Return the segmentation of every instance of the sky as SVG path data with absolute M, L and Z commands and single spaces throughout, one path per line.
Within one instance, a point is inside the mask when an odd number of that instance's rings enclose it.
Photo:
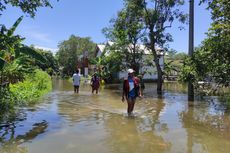
M 58 48 L 58 44 L 62 41 L 67 40 L 72 34 L 77 36 L 84 37 L 91 37 L 92 41 L 96 43 L 103 43 L 107 41 L 105 37 L 102 33 L 102 29 L 109 26 L 109 19 L 116 17 L 117 12 L 123 7 L 123 0 L 61 0 L 57 3 L 56 0 L 52 0 L 51 3 L 53 6 L 53 8 L 39 8 L 36 14 L 35 18 L 31 18 L 27 15 L 23 14 L 18 8 L 9 7 L 5 10 L 0 18 L 0 24 L 5 24 L 8 28 L 12 26 L 17 19 L 22 15 L 24 15 L 24 19 L 18 27 L 16 33 L 26 38 L 23 43 L 27 45 L 33 45 L 39 48 L 47 49 L 55 52 Z M 206 5 L 198 6 L 198 0 L 195 0 L 194 35 L 194 46 L 197 47 L 206 36 L 205 34 L 210 26 L 211 21 L 210 17 L 210 13 L 205 9 Z M 174 41 L 168 45 L 172 49 L 174 49 L 179 52 L 188 52 L 188 25 L 183 25 L 186 30 L 179 30 L 177 22 L 173 22 L 173 27 L 168 31 L 172 34 Z M 186 2 L 184 6 L 180 8 L 182 10 L 188 13 L 189 7 L 188 0 L 185 0 Z

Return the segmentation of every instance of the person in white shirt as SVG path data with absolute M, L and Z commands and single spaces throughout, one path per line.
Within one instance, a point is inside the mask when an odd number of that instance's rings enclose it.
M 73 75 L 73 80 L 74 92 L 77 93 L 75 92 L 79 93 L 80 79 L 81 81 L 80 77 L 81 79 L 78 68 L 75 73 Z

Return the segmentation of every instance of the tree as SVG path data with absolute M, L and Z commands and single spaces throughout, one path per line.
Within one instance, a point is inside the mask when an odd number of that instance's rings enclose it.
M 170 50 L 166 53 L 168 53 L 166 57 L 165 55 L 164 62 L 164 76 L 169 80 L 175 80 L 179 75 L 183 66 L 184 60 L 189 56 L 186 53 L 180 52 L 178 54 L 176 50 Z M 175 76 L 171 78 L 170 77 L 170 76 Z
M 69 76 L 76 70 L 79 65 L 80 68 L 81 64 L 81 60 L 84 51 L 88 51 L 89 52 L 89 56 L 87 57 L 91 58 L 93 56 L 93 52 L 95 48 L 95 44 L 91 41 L 89 37 L 82 38 L 77 36 L 71 35 L 69 39 L 64 41 L 63 41 L 58 45 L 59 49 L 56 55 L 60 66 L 63 67 L 63 74 Z
M 113 50 L 117 50 L 121 51 L 122 59 L 125 59 L 127 65 L 124 67 L 129 68 L 133 68 L 138 74 L 139 72 L 140 62 L 142 58 L 143 51 L 138 44 L 140 40 L 144 36 L 143 23 L 141 20 L 142 12 L 137 6 L 132 4 L 133 3 L 125 3 L 125 4 L 124 8 L 120 11 L 119 10 L 118 15 L 116 19 L 113 19 L 109 22 L 112 24 L 110 28 L 104 28 L 103 31 L 107 37 L 107 38 L 116 43 L 111 47 L 116 48 Z M 109 49 L 112 50 L 114 49 Z
M 21 80 L 22 77 L 23 79 L 23 73 L 28 72 L 32 72 L 30 71 L 33 61 L 31 60 L 35 59 L 41 62 L 45 62 L 45 58 L 39 53 L 33 49 L 27 46 L 21 44 L 22 38 L 18 35 L 14 35 L 14 33 L 17 27 L 20 23 L 22 21 L 23 17 L 21 16 L 13 25 L 12 27 L 8 29 L 4 26 L 3 25 L 1 26 L 0 37 L 0 50 L 1 48 L 0 57 L 0 71 L 2 71 L 1 82 L 6 81 L 13 83 L 18 81 L 13 81 L 16 80 Z
M 18 18 L 18 19 L 12 27 L 13 28 L 7 29 L 4 24 L 0 24 L 0 80 L 0 106 L 7 106 L 12 99 L 10 97 L 9 91 L 7 87 L 5 82 L 6 81 L 14 83 L 22 80 L 25 73 L 26 72 L 32 72 L 27 68 L 31 68 L 31 57 L 39 59 L 42 61 L 46 61 L 45 60 L 42 55 L 41 55 L 31 48 L 22 44 L 22 40 L 25 39 L 18 35 L 14 35 L 14 32 L 22 20 L 23 18 L 22 16 Z M 51 7 L 51 6 L 48 0 L 0 0 L 0 18 L 7 5 L 8 6 L 11 5 L 11 6 L 18 7 L 25 13 L 31 15 L 29 16 L 34 17 L 36 12 L 39 7 Z
M 5 64 L 10 61 L 13 60 L 13 57 L 15 53 L 16 48 L 19 48 L 23 39 L 18 35 L 14 35 L 14 31 L 15 31 L 17 27 L 20 23 L 22 21 L 23 17 L 21 16 L 22 17 L 18 18 L 16 22 L 15 22 L 11 28 L 7 29 L 4 25 L 0 25 L 0 52 L 0 70 L 2 70 Z
M 36 12 L 39 7 L 52 7 L 52 6 L 49 1 L 50 0 L 0 0 L 0 15 L 2 15 L 2 13 L 6 8 L 7 5 L 10 5 L 14 7 L 19 7 L 24 13 L 28 14 L 32 17 L 34 17 Z
M 153 55 L 153 60 L 156 66 L 158 76 L 157 85 L 157 93 L 160 94 L 162 93 L 163 73 L 162 69 L 160 66 L 159 61 L 159 57 L 157 51 L 155 47 L 157 46 L 164 47 L 164 45 L 168 42 L 172 41 L 172 36 L 168 33 L 165 31 L 169 28 L 172 27 L 172 24 L 175 19 L 179 19 L 183 24 L 186 20 L 187 15 L 183 14 L 184 13 L 177 8 L 177 7 L 184 4 L 184 0 L 160 0 L 162 1 L 154 0 L 149 1 L 143 0 L 126 0 L 126 2 L 136 6 L 137 7 L 143 11 L 143 20 L 146 30 L 147 36 L 144 42 L 146 46 L 150 49 Z
M 2 70 L 5 64 L 6 63 L 14 58 L 14 56 L 12 55 L 16 49 L 18 49 L 21 44 L 21 43 L 24 38 L 22 38 L 18 35 L 13 35 L 13 34 L 17 27 L 20 23 L 22 21 L 23 17 L 22 16 L 18 18 L 18 19 L 12 27 L 13 28 L 7 29 L 6 26 L 4 24 L 0 24 L 0 49 L 0 70 Z M 2 13 L 6 8 L 7 5 L 10 5 L 15 7 L 19 7 L 23 12 L 28 14 L 32 17 L 34 17 L 36 12 L 39 7 L 52 7 L 48 0 L 26 0 L 22 1 L 16 0 L 0 0 L 0 18 L 2 14 Z M 26 49 L 20 48 L 25 51 Z
M 105 53 L 106 49 L 105 49 L 100 57 L 98 57 L 91 59 L 90 63 L 96 65 L 97 68 L 100 76 L 106 83 L 111 82 L 114 80 L 113 74 L 119 71 L 123 68 L 122 65 L 122 61 L 117 59 L 121 59 L 122 57 L 121 52 L 111 51 L 109 55 L 105 55 Z
M 187 70 L 190 70 L 194 77 L 195 85 L 197 81 L 210 79 L 208 80 L 217 85 L 208 92 L 215 91 L 219 87 L 225 86 L 229 86 L 230 84 L 230 43 L 229 45 L 230 39 L 230 2 L 227 0 L 202 0 L 202 2 L 208 2 L 208 8 L 211 12 L 211 16 L 213 21 L 209 30 L 207 34 L 207 38 L 203 41 L 200 47 L 196 49 L 194 54 L 192 58 L 188 59 L 185 66 L 183 70 L 183 79 L 185 80 L 189 79 L 190 76 Z
M 217 83 L 222 85 L 229 86 L 230 84 L 230 43 L 229 45 L 230 39 L 230 1 L 226 0 L 208 0 L 208 9 L 211 10 L 211 16 L 213 21 L 207 35 L 209 37 L 203 41 L 202 52 L 206 54 L 207 54 L 207 58 L 204 59 L 211 61 L 208 66 L 209 68 L 209 72 Z
M 32 48 L 42 55 L 45 59 L 45 62 L 41 62 L 40 60 L 35 60 L 35 65 L 42 69 L 42 70 L 47 72 L 48 74 L 52 76 L 53 74 L 58 72 L 59 71 L 58 62 L 56 58 L 54 57 L 52 52 L 50 51 L 45 50 L 41 49 L 34 48 L 32 45 Z

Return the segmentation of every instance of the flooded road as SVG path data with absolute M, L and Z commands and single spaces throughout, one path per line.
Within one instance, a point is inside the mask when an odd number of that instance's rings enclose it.
M 164 95 L 159 98 L 156 93 L 156 84 L 147 84 L 144 93 L 144 98 L 138 98 L 134 110 L 134 117 L 127 117 L 126 112 L 127 104 L 121 102 L 121 85 L 111 85 L 103 87 L 98 95 L 91 94 L 90 89 L 88 85 L 82 85 L 79 94 L 74 94 L 71 83 L 60 80 L 53 80 L 53 91 L 40 100 L 40 104 L 22 109 L 19 114 L 8 123 L 0 123 L 0 153 L 229 153 L 230 149 L 230 115 L 220 103 L 218 97 L 209 97 L 193 102 L 187 102 L 186 87 L 175 83 L 167 84 L 164 85 Z

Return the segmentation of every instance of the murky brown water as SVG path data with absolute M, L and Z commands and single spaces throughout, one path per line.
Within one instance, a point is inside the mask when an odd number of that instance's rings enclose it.
M 70 83 L 60 80 L 54 80 L 54 90 L 44 98 L 36 106 L 25 108 L 9 123 L 1 123 L 0 132 L 0 152 L 3 153 L 98 153 L 195 153 L 230 153 L 230 115 L 220 103 L 218 97 L 206 97 L 205 99 L 193 102 L 188 102 L 186 94 L 186 86 L 175 84 L 165 84 L 165 93 L 161 98 L 157 97 L 155 92 L 156 86 L 153 84 L 147 84 L 144 98 L 138 99 L 135 108 L 135 117 L 127 117 L 126 112 L 126 103 L 121 103 L 121 87 L 118 85 L 112 85 L 104 87 L 98 95 L 92 95 L 88 86 L 81 86 L 79 94 L 74 94 Z

